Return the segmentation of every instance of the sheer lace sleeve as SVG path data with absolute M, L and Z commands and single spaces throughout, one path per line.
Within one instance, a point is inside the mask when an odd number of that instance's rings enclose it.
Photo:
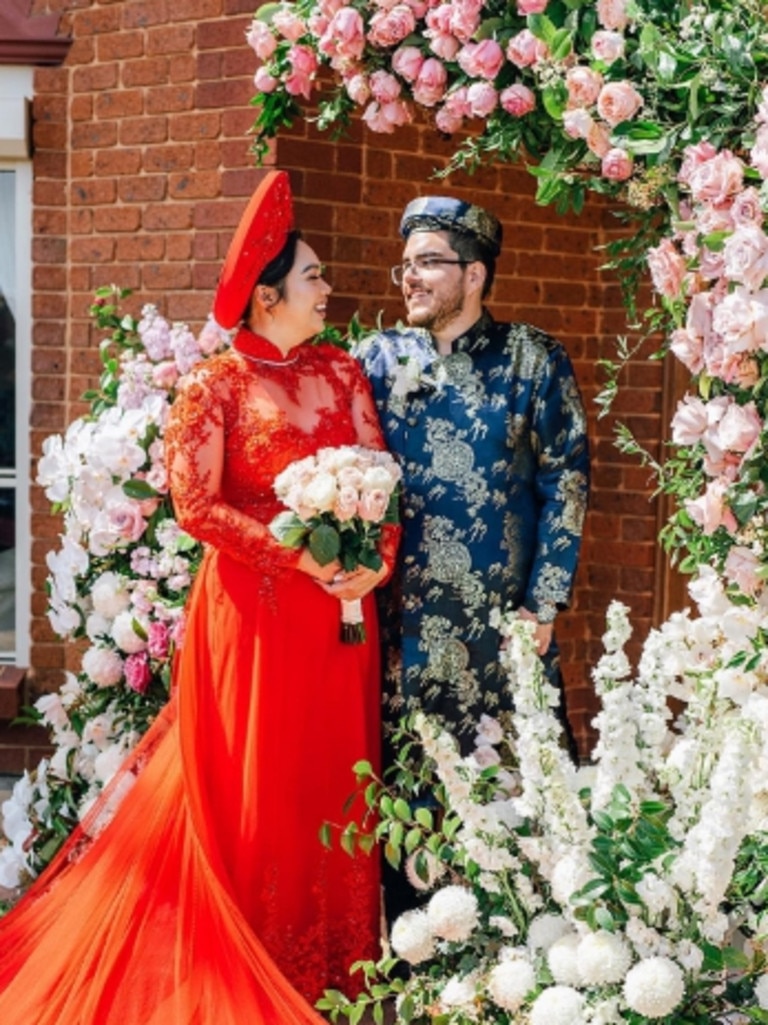
M 173 405 L 165 435 L 170 485 L 177 519 L 181 527 L 194 537 L 213 546 L 252 568 L 268 574 L 297 565 L 300 553 L 282 546 L 273 538 L 266 524 L 226 501 L 221 490 L 225 469 L 226 436 L 231 404 L 235 403 L 228 382 L 219 378 L 207 367 L 187 379 Z

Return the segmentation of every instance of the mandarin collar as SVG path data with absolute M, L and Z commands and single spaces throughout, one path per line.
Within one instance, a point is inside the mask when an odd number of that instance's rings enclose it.
M 249 358 L 266 362 L 270 364 L 290 363 L 294 362 L 307 343 L 301 343 L 284 354 L 275 344 L 264 337 L 255 333 L 245 326 L 241 326 L 232 343 L 234 349 Z
M 492 316 L 484 307 L 480 318 L 466 331 L 453 342 L 453 347 L 452 352 L 465 351 L 472 351 L 476 346 L 479 340 L 486 335 L 489 329 L 494 322 Z

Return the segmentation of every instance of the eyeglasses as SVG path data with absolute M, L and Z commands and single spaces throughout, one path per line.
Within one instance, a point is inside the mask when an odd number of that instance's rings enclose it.
M 391 267 L 391 279 L 398 287 L 402 285 L 406 273 L 414 271 L 418 273 L 430 273 L 443 265 L 454 265 L 465 266 L 471 261 L 460 259 L 449 259 L 436 256 L 417 256 L 413 259 Z

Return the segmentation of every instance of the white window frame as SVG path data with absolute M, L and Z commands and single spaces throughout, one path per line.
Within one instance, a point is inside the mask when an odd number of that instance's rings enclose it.
M 15 347 L 16 354 L 15 475 L 0 474 L 0 486 L 15 485 L 16 495 L 15 549 L 16 557 L 15 580 L 15 651 L 0 651 L 0 664 L 14 664 L 28 668 L 30 655 L 31 598 L 31 536 L 30 471 L 32 318 L 31 313 L 32 278 L 32 164 L 29 151 L 28 111 L 33 89 L 33 71 L 32 67 L 2 66 L 0 72 L 0 169 L 14 171 L 15 193 L 15 246 L 16 288 Z

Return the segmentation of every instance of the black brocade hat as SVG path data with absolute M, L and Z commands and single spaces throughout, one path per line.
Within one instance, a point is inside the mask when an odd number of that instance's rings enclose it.
M 452 197 L 430 196 L 415 199 L 408 204 L 403 214 L 400 225 L 400 234 L 405 240 L 415 231 L 458 231 L 473 236 L 496 257 L 500 254 L 503 234 L 502 226 L 494 215 L 480 207 Z

